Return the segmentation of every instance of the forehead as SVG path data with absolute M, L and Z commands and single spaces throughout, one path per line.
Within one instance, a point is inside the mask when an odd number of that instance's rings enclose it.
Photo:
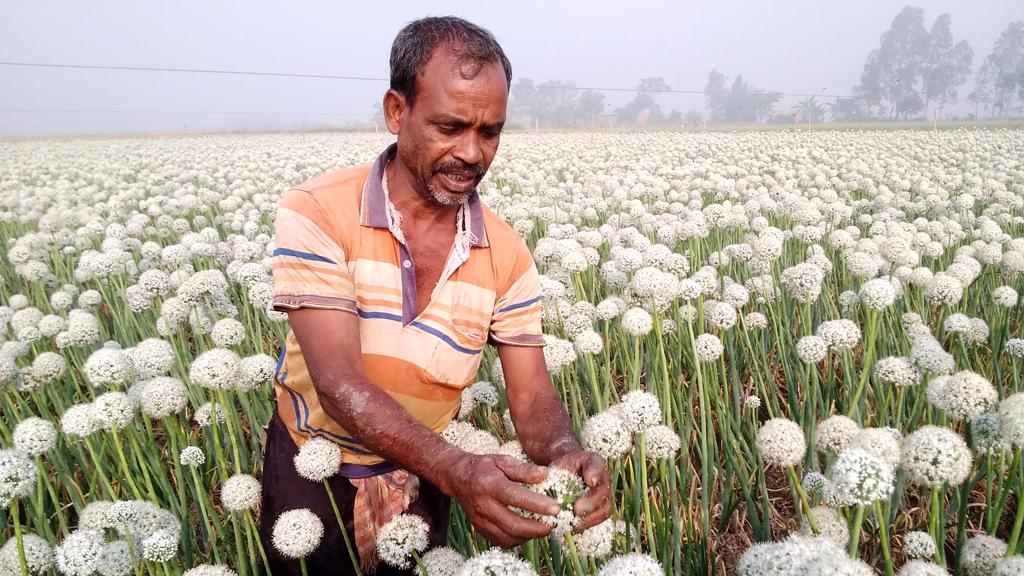
M 471 60 L 462 59 L 445 44 L 437 47 L 417 78 L 415 101 L 414 107 L 422 107 L 432 112 L 441 111 L 454 114 L 461 113 L 471 114 L 504 115 L 508 92 L 507 80 L 502 65 L 497 62 L 476 63 Z

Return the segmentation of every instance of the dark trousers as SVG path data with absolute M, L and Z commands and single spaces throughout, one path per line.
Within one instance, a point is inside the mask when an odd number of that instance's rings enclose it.
M 299 562 L 283 556 L 272 545 L 273 524 L 281 513 L 295 508 L 307 508 L 319 516 L 324 525 L 324 536 L 318 548 L 305 559 L 308 574 L 320 576 L 346 576 L 355 574 L 342 534 L 323 483 L 312 482 L 299 476 L 294 467 L 293 459 L 298 450 L 275 410 L 268 427 L 262 481 L 262 501 L 260 521 L 260 535 L 274 576 L 301 575 Z M 419 496 L 407 511 L 422 516 L 430 526 L 430 548 L 445 545 L 449 523 L 450 499 L 431 483 L 420 478 Z M 336 475 L 328 480 L 354 551 L 353 505 L 356 489 L 347 478 Z M 403 572 L 380 562 L 375 574 L 379 576 L 415 574 L 414 568 Z

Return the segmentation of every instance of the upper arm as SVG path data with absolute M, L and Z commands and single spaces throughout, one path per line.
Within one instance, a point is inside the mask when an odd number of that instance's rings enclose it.
M 365 377 L 362 365 L 361 350 L 357 316 L 348 312 L 339 310 L 302 307 L 288 312 L 289 321 L 318 394 L 332 396 L 340 391 L 342 383 Z
M 347 311 L 353 314 L 357 312 L 354 283 L 348 268 L 347 257 L 336 227 L 312 194 L 293 188 L 285 193 L 279 204 L 275 221 L 275 246 L 272 261 L 274 291 L 273 308 L 282 312 L 306 307 Z
M 539 275 L 531 253 L 524 243 L 519 243 L 511 257 L 501 263 L 502 269 L 499 275 L 499 283 L 489 329 L 489 340 L 496 345 L 544 346 L 541 322 L 541 311 Z

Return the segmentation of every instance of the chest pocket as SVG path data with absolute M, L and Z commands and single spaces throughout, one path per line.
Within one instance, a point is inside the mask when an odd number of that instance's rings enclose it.
M 439 316 L 444 308 L 448 307 L 449 329 L 443 338 L 439 336 L 432 355 L 427 366 L 427 371 L 441 384 L 460 387 L 472 381 L 479 366 L 483 348 L 486 344 L 489 331 L 490 317 L 494 302 L 493 293 L 460 285 L 456 285 L 443 301 L 446 306 L 440 306 L 437 311 Z

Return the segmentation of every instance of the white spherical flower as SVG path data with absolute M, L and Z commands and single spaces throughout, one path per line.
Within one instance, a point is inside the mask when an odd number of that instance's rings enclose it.
M 522 511 L 526 516 L 540 521 L 550 528 L 556 537 L 566 534 L 575 528 L 581 520 L 575 514 L 573 508 L 576 501 L 586 493 L 587 489 L 581 478 L 571 471 L 556 467 L 549 467 L 547 477 L 539 483 L 528 485 L 528 489 L 554 499 L 561 509 L 556 515 L 551 516 L 532 512 Z
M 719 337 L 713 334 L 702 334 L 697 336 L 694 342 L 695 352 L 697 359 L 704 362 L 711 362 L 716 360 L 721 357 L 724 352 L 724 347 Z
M 885 278 L 875 278 L 864 283 L 860 289 L 858 295 L 860 303 L 870 308 L 877 310 L 884 310 L 894 303 L 896 296 L 896 292 L 891 282 Z
M 239 576 L 236 572 L 225 566 L 217 565 L 202 564 L 185 571 L 182 576 Z
M 652 460 L 667 459 L 674 458 L 679 452 L 681 441 L 679 435 L 673 430 L 667 426 L 663 425 L 655 425 L 644 431 L 644 439 L 647 458 Z
M 467 559 L 460 569 L 456 572 L 456 576 L 537 576 L 537 572 L 528 563 L 509 553 L 505 552 L 498 548 L 492 548 L 482 553 Z
M 114 540 L 105 544 L 98 571 L 101 576 L 128 576 L 133 570 L 132 556 L 129 544 L 126 540 Z
M 643 336 L 649 333 L 653 327 L 653 320 L 649 312 L 641 308 L 630 308 L 623 313 L 621 321 L 623 330 L 628 334 L 635 337 Z
M 757 435 L 756 444 L 766 465 L 785 467 L 795 467 L 802 462 L 806 453 L 806 442 L 803 430 L 799 425 L 792 421 L 784 418 L 775 418 L 765 422 L 760 428 Z
M 184 466 L 197 467 L 205 463 L 205 455 L 202 449 L 196 446 L 187 446 L 180 452 L 179 459 L 180 464 Z
M 748 395 L 744 400 L 744 406 L 749 409 L 756 410 L 760 408 L 762 404 L 760 398 L 755 395 Z
M 853 449 L 860 449 L 879 457 L 894 469 L 898 468 L 901 458 L 901 447 L 900 440 L 886 429 L 880 428 L 866 428 L 857 432 L 846 447 Z
M 951 374 L 955 369 L 955 360 L 953 356 L 944 350 L 939 342 L 930 336 L 914 339 L 911 349 L 911 361 L 918 370 L 924 373 L 938 375 Z
M 950 274 L 943 272 L 939 272 L 930 278 L 925 284 L 924 289 L 926 298 L 931 305 L 936 306 L 953 305 L 960 301 L 964 292 L 964 286 L 961 280 Z
M 36 417 L 30 417 L 20 421 L 15 427 L 12 434 L 14 447 L 33 457 L 42 455 L 55 447 L 57 440 L 57 430 L 51 421 Z
M 875 576 L 875 571 L 871 566 L 860 560 L 833 554 L 808 559 L 798 567 L 796 573 L 806 576 Z
M 987 576 L 994 573 L 997 565 L 1006 554 L 1008 545 L 1001 539 L 985 534 L 979 534 L 968 539 L 963 546 L 960 564 L 966 576 Z
M 239 345 L 245 340 L 245 328 L 241 322 L 232 318 L 224 318 L 216 322 L 210 331 L 210 335 L 217 347 L 226 348 Z
M 239 373 L 240 357 L 234 352 L 227 349 L 214 349 L 203 353 L 194 360 L 189 370 L 189 377 L 195 383 L 206 388 L 215 389 L 232 389 L 239 379 Z
M 750 329 L 765 329 L 768 325 L 768 321 L 766 316 L 759 312 L 751 312 L 744 316 L 743 323 L 745 328 Z
M 106 518 L 106 526 L 115 527 L 119 528 L 128 525 L 132 525 L 139 522 L 142 509 L 136 501 L 116 501 L 107 509 Z
M 135 375 L 134 367 L 123 350 L 116 348 L 108 348 L 104 347 L 92 353 L 86 361 L 83 370 L 86 380 L 94 387 L 126 387 L 134 381 Z
M 722 330 L 726 330 L 732 328 L 736 323 L 738 318 L 738 314 L 735 308 L 725 302 L 710 300 L 705 303 L 704 310 L 704 315 L 705 321 L 710 327 Z
M 496 436 L 487 431 L 474 428 L 459 440 L 458 447 L 472 454 L 494 454 L 498 452 L 500 448 L 500 442 Z
M 32 363 L 32 374 L 44 381 L 49 381 L 60 377 L 66 372 L 66 362 L 60 354 L 50 351 L 45 351 L 36 356 Z
M 828 349 L 828 344 L 819 336 L 808 335 L 802 337 L 797 341 L 796 350 L 798 356 L 802 362 L 810 364 L 815 364 L 825 359 Z
M 978 374 L 964 370 L 949 376 L 935 378 L 929 385 L 927 397 L 933 405 L 942 410 L 951 418 L 955 420 L 970 420 L 986 411 L 998 401 L 998 393 L 990 381 Z
M 875 502 L 889 497 L 894 489 L 895 474 L 891 466 L 879 457 L 860 449 L 847 449 L 841 453 L 833 466 L 830 481 L 830 492 L 836 501 L 846 506 L 870 506 Z
M 92 404 L 86 403 L 74 405 L 68 408 L 62 415 L 60 421 L 61 428 L 65 434 L 72 437 L 83 438 L 90 435 L 98 430 L 100 426 L 99 422 L 95 416 Z
M 946 428 L 931 425 L 922 427 L 904 438 L 901 447 L 901 469 L 906 473 L 907 479 L 910 483 L 929 488 L 941 488 L 945 486 L 956 486 L 962 483 L 970 473 L 972 465 L 972 454 L 964 441 L 958 434 Z
M 88 503 L 78 514 L 78 531 L 96 531 L 100 532 L 109 527 L 107 520 L 107 513 L 114 503 L 110 501 L 101 500 Z
M 937 564 L 920 560 L 913 560 L 904 564 L 896 576 L 949 576 L 949 572 L 944 568 Z
M 860 426 L 849 417 L 842 415 L 834 415 L 818 423 L 814 437 L 816 451 L 822 454 L 838 454 L 847 448 L 850 442 L 860 430 Z
M 818 506 L 811 509 L 811 515 L 814 519 L 818 530 L 818 536 L 829 540 L 841 548 L 845 548 L 849 545 L 850 533 L 845 521 L 838 517 L 835 511 L 831 508 L 824 506 Z M 800 534 L 807 536 L 814 536 L 809 522 L 805 517 L 801 522 Z
M 891 356 L 877 360 L 874 369 L 874 376 L 881 384 L 890 386 L 901 387 L 913 386 L 920 382 L 920 375 L 915 368 L 910 358 L 895 356 Z
M 459 570 L 465 562 L 465 559 L 460 553 L 449 547 L 445 546 L 431 549 L 424 554 L 421 559 L 422 563 L 422 567 L 418 567 L 418 572 L 419 576 L 454 576 Z
M 312 553 L 319 545 L 324 532 L 324 526 L 322 520 L 314 513 L 307 508 L 288 510 L 281 514 L 274 523 L 272 533 L 272 542 L 275 548 L 286 557 L 295 559 L 305 557 Z
M 620 417 L 628 430 L 632 432 L 642 432 L 661 422 L 662 414 L 659 400 L 655 395 L 645 391 L 636 390 L 629 392 L 622 396 L 620 404 L 615 409 L 614 413 Z
M 66 576 L 90 576 L 99 568 L 105 547 L 105 542 L 100 532 L 78 530 L 69 535 L 56 549 L 56 565 L 59 572 Z
M 612 552 L 616 530 L 615 522 L 611 517 L 602 522 L 585 530 L 581 533 L 573 536 L 576 552 L 581 559 L 605 557 Z M 558 540 L 563 552 L 569 553 L 568 542 L 564 535 Z
M 829 487 L 829 482 L 827 478 L 819 472 L 812 471 L 805 474 L 801 482 L 803 488 L 809 495 L 816 496 L 820 498 L 824 496 Z
M 67 322 L 63 317 L 51 314 L 43 317 L 39 323 L 38 328 L 42 336 L 49 338 L 54 336 L 67 328 Z
M 1024 358 L 1024 338 L 1011 338 L 1006 341 L 1004 349 L 1008 356 L 1019 359 Z
M 138 397 L 139 407 L 142 413 L 154 419 L 160 419 L 181 412 L 187 406 L 188 396 L 186 386 L 178 379 L 164 376 L 160 376 L 141 382 L 138 391 Z
M 516 440 L 513 440 L 500 445 L 496 453 L 496 454 L 513 458 L 525 462 L 530 462 L 529 458 L 526 454 L 520 442 Z
M 598 573 L 598 576 L 664 576 L 665 572 L 657 560 L 646 554 L 638 553 L 634 552 L 614 557 L 609 560 L 601 569 Z
M 261 494 L 261 486 L 260 481 L 248 474 L 234 474 L 223 484 L 221 491 L 221 502 L 229 512 L 242 512 L 255 506 L 260 502 Z
M 581 355 L 593 355 L 598 354 L 603 351 L 604 347 L 603 339 L 601 335 L 592 329 L 587 329 L 575 337 L 574 344 L 577 352 Z
M 135 408 L 127 394 L 122 392 L 112 391 L 98 396 L 92 403 L 92 413 L 98 425 L 102 428 L 108 430 L 122 430 L 131 424 L 135 415 Z
M 142 556 L 145 560 L 153 562 L 166 562 L 170 560 L 177 554 L 178 542 L 178 536 L 166 530 L 157 530 L 142 540 L 141 546 Z
M 17 449 L 0 449 L 0 509 L 6 509 L 16 500 L 26 497 L 32 493 L 36 485 L 38 470 L 30 454 Z
M 826 272 L 820 267 L 808 262 L 804 262 L 783 270 L 780 276 L 780 282 L 786 293 L 793 299 L 803 303 L 811 303 L 817 300 L 822 290 L 822 285 Z
M 170 343 L 158 338 L 147 338 L 136 345 L 128 354 L 129 358 L 135 369 L 140 380 L 147 379 L 167 374 L 174 365 L 175 361 L 174 351 Z
M 937 550 L 934 538 L 928 532 L 914 531 L 906 534 L 903 539 L 904 543 L 903 550 L 908 559 L 915 560 L 926 560 L 934 558 Z
M 571 364 L 576 361 L 576 353 L 574 345 L 571 341 L 565 340 L 549 335 L 545 334 L 544 339 L 546 344 L 543 350 L 546 366 L 549 372 L 556 374 L 560 372 L 562 368 Z
M 299 475 L 313 482 L 320 482 L 329 478 L 338 473 L 342 462 L 340 447 L 329 440 L 320 437 L 316 437 L 304 442 L 294 458 L 294 465 Z
M 1024 392 L 1018 392 L 1008 396 L 1000 402 L 998 411 L 1003 440 L 1015 448 L 1024 447 Z
M 993 302 L 998 306 L 1008 308 L 1012 308 L 1016 306 L 1018 302 L 1018 294 L 1011 286 L 1000 286 L 993 290 L 992 295 Z
M 24 533 L 21 538 L 27 567 L 30 575 L 45 575 L 54 565 L 54 551 L 49 542 L 34 534 Z M 0 549 L 0 574 L 13 576 L 21 574 L 16 538 L 11 537 Z
M 797 570 L 810 562 L 821 562 L 830 557 L 843 556 L 844 552 L 835 546 L 831 541 L 823 538 L 792 535 L 785 540 L 778 542 L 756 544 L 747 549 L 740 558 L 736 571 L 737 576 L 790 576 L 801 572 Z
M 236 389 L 242 391 L 248 391 L 255 390 L 267 384 L 273 378 L 276 368 L 276 360 L 268 354 L 257 354 L 240 359 L 238 370 L 238 374 L 239 378 L 236 384 Z
M 632 436 L 622 419 L 612 412 L 606 411 L 597 414 L 588 419 L 584 425 L 582 435 L 583 443 L 587 450 L 596 452 L 607 459 L 621 457 L 629 451 L 632 445 Z
M 1024 573 L 1024 555 L 1015 555 L 1004 558 L 997 563 L 995 571 L 992 574 L 992 576 L 1019 576 Z
M 623 308 L 625 305 L 624 301 L 620 298 L 616 297 L 608 297 L 596 305 L 596 317 L 600 320 L 608 321 L 616 317 L 624 311 Z
M 395 516 L 379 529 L 376 539 L 376 548 L 379 558 L 387 564 L 400 569 L 408 569 L 413 565 L 412 553 L 422 553 L 429 543 L 429 526 L 423 518 L 415 514 L 403 513 Z
M 860 328 L 852 321 L 847 319 L 824 321 L 816 330 L 816 335 L 822 338 L 830 348 L 837 350 L 846 350 L 854 347 L 859 343 L 861 336 Z

